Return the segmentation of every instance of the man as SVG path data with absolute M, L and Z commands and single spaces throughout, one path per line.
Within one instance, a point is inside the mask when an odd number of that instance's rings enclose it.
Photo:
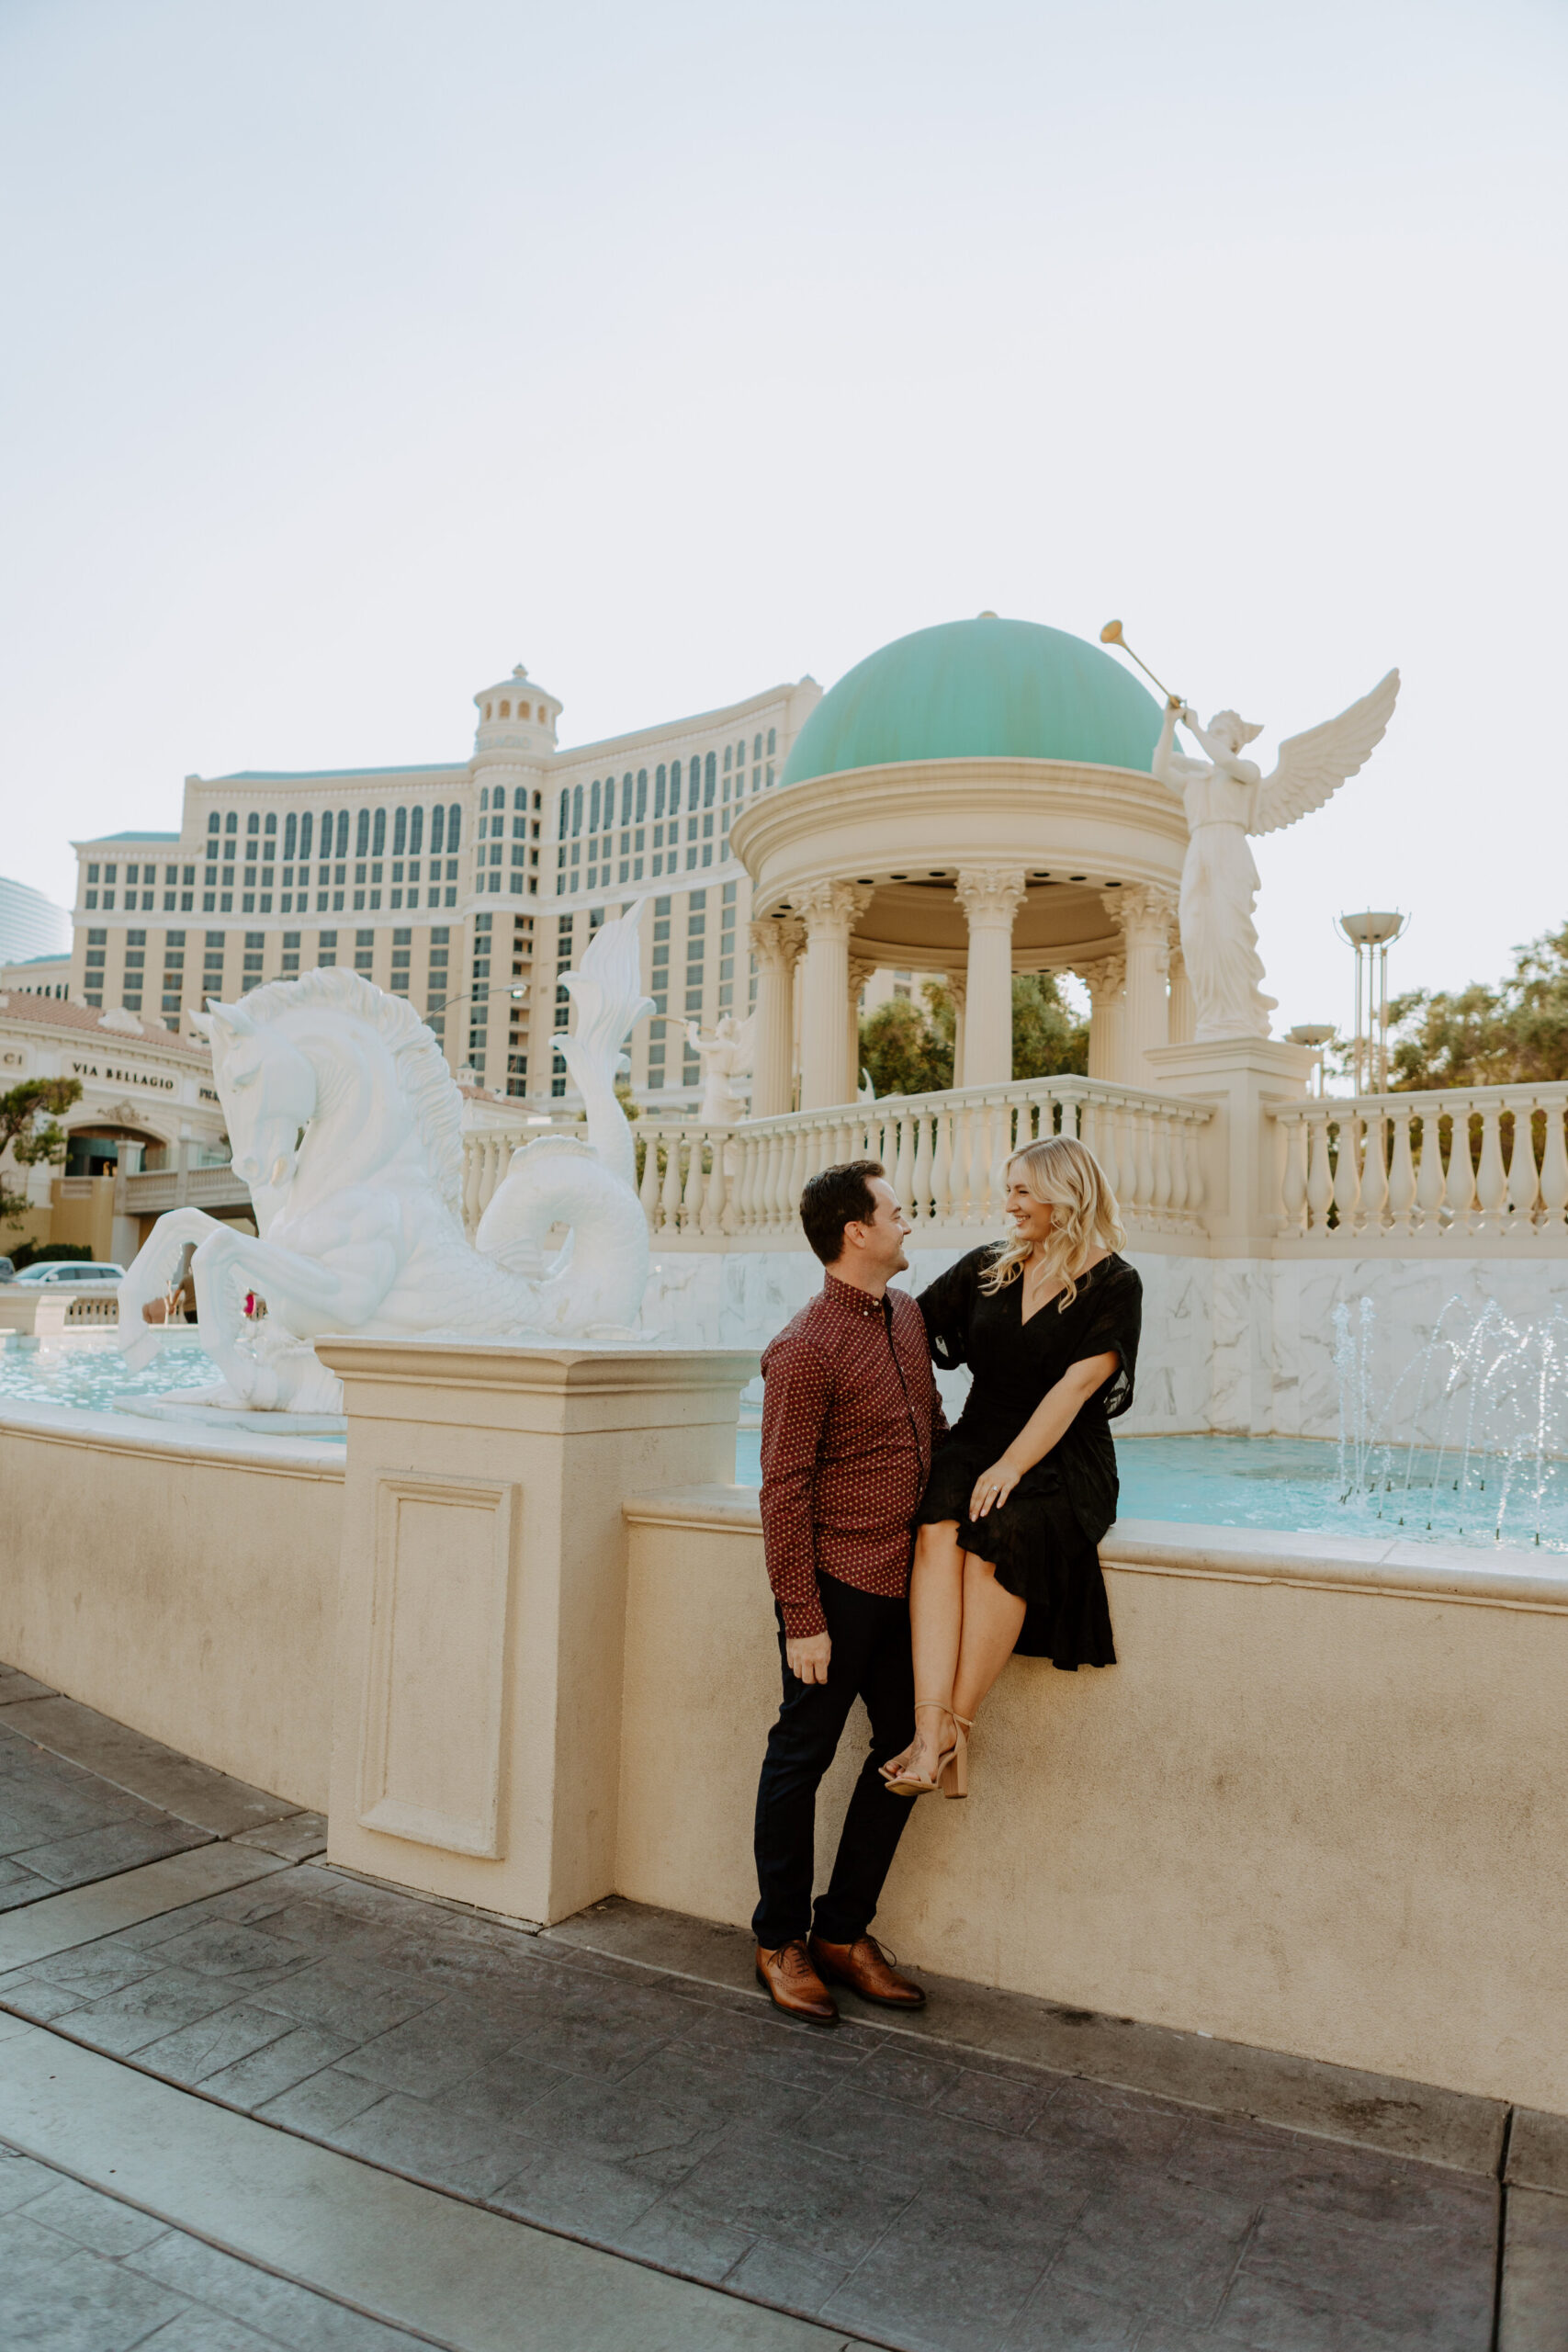
M 804 1186 L 800 1214 L 807 1241 L 827 1270 L 822 1292 L 765 1351 L 761 1501 L 766 1563 L 779 1625 L 784 1695 L 761 1773 L 754 1833 L 761 1897 L 754 1918 L 758 1977 L 781 2010 L 825 2025 L 838 2018 L 828 1981 L 846 1983 L 865 1999 L 901 2008 L 923 2007 L 925 1993 L 894 1970 L 868 1929 L 912 1801 L 887 1791 L 877 1768 L 913 1737 L 914 1699 L 908 1601 L 912 1517 L 930 1474 L 933 1440 L 945 1431 L 921 1314 L 911 1295 L 888 1290 L 890 1276 L 906 1268 L 908 1225 L 879 1163 L 865 1159 L 827 1169 Z M 857 1695 L 864 1700 L 871 1724 L 871 1747 L 853 1791 L 829 1883 L 813 1909 L 815 1799 Z

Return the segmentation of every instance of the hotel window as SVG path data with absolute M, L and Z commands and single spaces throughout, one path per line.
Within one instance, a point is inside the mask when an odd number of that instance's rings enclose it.
M 360 929 L 355 932 L 355 967 L 356 972 L 368 975 L 372 967 L 374 950 L 375 933 L 373 929 Z
M 392 854 L 396 859 L 404 856 L 406 850 L 408 812 L 406 807 L 400 807 L 395 812 L 393 827 Z
M 415 807 L 411 814 L 408 851 L 412 857 L 421 856 L 423 832 L 423 811 L 422 807 Z M 433 841 L 433 849 L 439 845 Z
M 284 932 L 282 944 L 281 970 L 286 975 L 296 974 L 299 971 L 301 934 L 299 931 Z
M 355 854 L 357 858 L 366 858 L 368 854 L 370 825 L 370 810 L 363 807 L 358 812 L 355 829 Z M 340 848 L 340 855 L 344 853 Z
M 447 810 L 447 837 L 446 847 L 449 855 L 457 852 L 460 846 L 461 809 L 459 803 L 451 803 Z M 452 878 L 456 879 L 456 868 L 449 869 Z

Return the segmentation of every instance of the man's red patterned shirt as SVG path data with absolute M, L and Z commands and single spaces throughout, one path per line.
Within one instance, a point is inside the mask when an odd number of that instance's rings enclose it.
M 807 1636 L 827 1630 L 817 1583 L 819 1573 L 885 1598 L 903 1598 L 908 1588 L 912 1519 L 929 1477 L 934 1443 L 947 1430 L 931 1363 L 925 1320 L 909 1293 L 889 1289 L 881 1302 L 829 1274 L 819 1295 L 778 1335 L 764 1352 L 761 1506 L 767 1571 L 789 1637 Z

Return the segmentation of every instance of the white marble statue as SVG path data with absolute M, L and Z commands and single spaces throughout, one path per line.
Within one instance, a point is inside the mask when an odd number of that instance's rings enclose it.
M 687 1021 L 683 1026 L 689 1046 L 699 1058 L 703 1078 L 703 1091 L 698 1116 L 703 1125 L 728 1125 L 746 1116 L 746 1098 L 738 1081 L 751 1072 L 754 1037 L 754 1016 L 742 1023 L 728 1012 L 722 1015 L 712 1036 L 705 1039 L 696 1022 Z
M 250 1188 L 259 1234 L 254 1238 L 187 1206 L 162 1216 L 118 1290 L 123 1343 L 132 1362 L 151 1350 L 141 1310 L 162 1294 L 190 1241 L 201 1342 L 224 1376 L 206 1403 L 319 1413 L 341 1410 L 341 1383 L 316 1359 L 311 1341 L 328 1332 L 385 1337 L 435 1333 L 548 1342 L 626 1335 L 640 1308 L 649 1267 L 647 1223 L 636 1192 L 634 1143 L 613 1082 L 630 1026 L 653 1008 L 640 985 L 639 910 L 598 931 L 578 971 L 563 976 L 579 1016 L 576 1035 L 555 1040 L 585 1102 L 588 1136 L 543 1136 L 517 1150 L 470 1243 L 461 1218 L 461 1098 L 437 1043 L 409 1004 L 341 967 L 267 985 L 200 1018 L 212 1041 L 215 1077 L 239 1174 Z M 570 1228 L 563 1250 L 547 1261 L 545 1240 L 554 1226 Z M 265 1318 L 244 1317 L 247 1292 L 265 1299 Z
M 1365 763 L 1385 731 L 1399 689 L 1399 673 L 1393 669 L 1372 691 L 1336 718 L 1280 743 L 1276 767 L 1268 777 L 1241 751 L 1262 731 L 1230 709 L 1217 712 L 1204 729 L 1190 707 L 1171 696 L 1152 763 L 1152 775 L 1183 799 L 1190 833 L 1179 893 L 1180 943 L 1196 1007 L 1196 1040 L 1268 1035 L 1275 1001 L 1260 992 L 1264 973 L 1252 917 L 1260 879 L 1247 838 L 1283 828 L 1321 805 Z M 1206 760 L 1190 759 L 1173 749 L 1179 719 L 1210 754 Z

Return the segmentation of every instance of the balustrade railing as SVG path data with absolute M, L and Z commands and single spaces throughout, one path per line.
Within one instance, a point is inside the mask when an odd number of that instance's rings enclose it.
M 639 1195 L 655 1238 L 797 1240 L 799 1195 L 807 1178 L 824 1167 L 858 1157 L 881 1159 L 916 1229 L 998 1228 L 1002 1216 L 1007 1159 L 1023 1144 L 1055 1133 L 1079 1136 L 1096 1152 L 1130 1222 L 1149 1231 L 1202 1231 L 1203 1179 L 1199 1140 L 1213 1106 L 1078 1078 L 1055 1079 L 890 1099 L 724 1126 L 646 1116 L 633 1122 Z M 471 1234 L 530 1129 L 471 1133 L 465 1140 L 463 1216 Z
M 755 1240 L 796 1238 L 798 1197 L 807 1178 L 829 1165 L 857 1158 L 880 1159 L 916 1230 L 998 1227 L 1002 1214 L 1007 1161 L 1021 1145 L 1054 1134 L 1078 1136 L 1095 1150 L 1130 1220 L 1149 1229 L 1183 1231 L 1201 1229 L 1202 1178 L 1197 1137 L 1213 1113 L 1206 1106 L 1073 1078 L 898 1098 L 748 1123 L 729 1130 L 637 1123 L 641 1194 L 653 1235 L 721 1234 Z
M 1041 1136 L 1080 1136 L 1100 1160 L 1129 1221 L 1154 1232 L 1202 1232 L 1203 1170 L 1198 1138 L 1214 1113 L 1212 1106 L 1080 1077 L 1041 1077 L 1011 1087 L 960 1087 L 942 1093 L 901 1093 L 879 1103 L 852 1103 L 727 1126 L 648 1116 L 631 1123 L 637 1153 L 637 1190 L 655 1239 L 727 1238 L 754 1244 L 799 1238 L 799 1196 L 808 1176 L 842 1159 L 881 1159 L 915 1228 L 999 1227 L 1009 1157 Z M 463 1223 L 474 1233 L 518 1148 L 539 1131 L 520 1125 L 463 1137 Z
M 1284 1236 L 1346 1244 L 1423 1234 L 1438 1238 L 1563 1236 L 1568 1214 L 1568 1083 L 1392 1094 L 1348 1099 L 1321 1098 L 1279 1105 L 1271 1112 L 1282 1137 L 1279 1231 Z

